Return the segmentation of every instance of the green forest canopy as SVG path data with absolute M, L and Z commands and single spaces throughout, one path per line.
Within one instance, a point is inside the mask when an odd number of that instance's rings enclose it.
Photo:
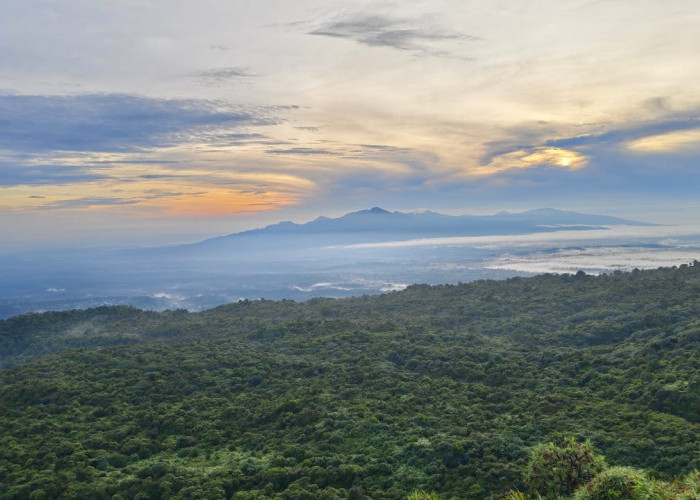
M 402 292 L 345 299 L 315 299 L 305 302 L 243 301 L 196 314 L 181 310 L 159 313 L 121 307 L 22 315 L 0 322 L 0 498 L 405 498 L 416 490 L 435 491 L 442 498 L 485 498 L 527 488 L 525 474 L 531 450 L 538 444 L 570 437 L 591 442 L 610 464 L 646 469 L 649 476 L 670 481 L 700 468 L 700 263 L 674 268 L 594 276 L 551 275 L 445 286 L 414 285 Z

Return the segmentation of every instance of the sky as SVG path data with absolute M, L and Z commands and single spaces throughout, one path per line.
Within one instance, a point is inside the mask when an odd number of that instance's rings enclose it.
M 299 222 L 376 206 L 401 211 L 423 208 L 454 214 L 478 214 L 549 207 L 666 223 L 698 220 L 700 213 L 700 3 L 695 0 L 413 0 L 409 1 L 249 0 L 6 0 L 0 7 L 0 251 L 55 245 L 154 244 L 191 241 L 286 220 Z

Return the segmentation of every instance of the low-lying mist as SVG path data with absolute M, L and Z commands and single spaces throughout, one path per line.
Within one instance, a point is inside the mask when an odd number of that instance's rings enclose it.
M 495 234 L 479 234 L 422 238 L 420 234 L 362 233 L 311 233 L 302 225 L 295 233 L 263 230 L 204 241 L 200 244 L 144 249 L 117 250 L 75 249 L 0 257 L 0 318 L 27 312 L 125 304 L 157 310 L 182 308 L 200 310 L 243 299 L 284 299 L 303 300 L 317 296 L 337 297 L 398 291 L 413 283 L 441 284 L 547 273 L 574 273 L 581 271 L 591 274 L 674 266 L 700 259 L 700 228 L 639 225 L 615 225 L 561 230 L 532 230 L 510 235 L 494 230 Z M 379 216 L 390 219 L 387 212 L 381 212 Z

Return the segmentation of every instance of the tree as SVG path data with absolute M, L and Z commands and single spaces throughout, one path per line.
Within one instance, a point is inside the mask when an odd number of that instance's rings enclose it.
M 572 494 L 577 487 L 588 482 L 606 467 L 604 458 L 600 455 L 595 455 L 589 440 L 582 443 L 577 442 L 574 438 L 565 438 L 561 447 L 553 443 L 539 444 L 532 450 L 526 471 L 526 483 L 534 492 L 549 498 L 558 498 Z
M 572 498 L 576 500 L 641 500 L 654 499 L 663 500 L 675 497 L 670 490 L 668 486 L 650 479 L 640 470 L 628 467 L 611 467 L 598 475 L 584 487 L 580 488 Z

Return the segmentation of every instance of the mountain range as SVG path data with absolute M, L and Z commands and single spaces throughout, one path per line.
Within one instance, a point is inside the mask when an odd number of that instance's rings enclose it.
M 170 253 L 228 249 L 245 248 L 261 243 L 266 252 L 281 247 L 268 245 L 271 238 L 283 238 L 285 251 L 307 245 L 315 246 L 346 245 L 362 243 L 396 241 L 420 238 L 429 238 L 501 235 L 511 235 L 568 230 L 581 230 L 604 229 L 608 226 L 619 225 L 647 226 L 652 224 L 603 215 L 595 215 L 544 208 L 515 213 L 503 211 L 493 215 L 448 215 L 430 211 L 394 212 L 378 207 L 352 212 L 336 218 L 321 216 L 307 223 L 281 222 L 261 228 L 235 233 L 210 239 L 198 243 L 168 248 Z

